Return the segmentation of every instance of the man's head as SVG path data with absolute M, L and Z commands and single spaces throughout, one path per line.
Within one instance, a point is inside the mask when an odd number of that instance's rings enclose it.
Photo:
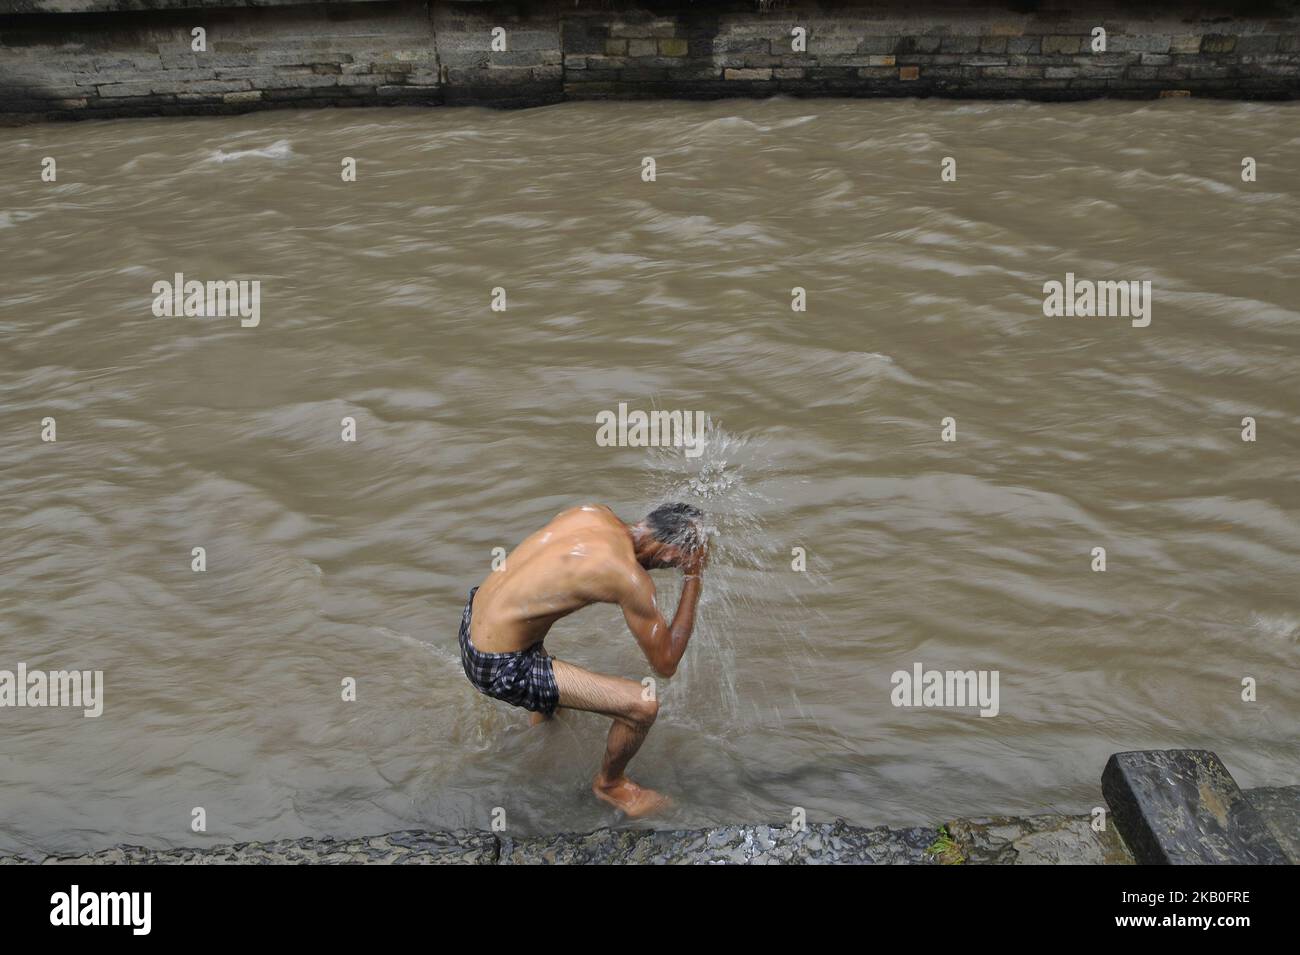
M 683 561 L 699 553 L 706 541 L 702 510 L 686 503 L 668 503 L 656 508 L 632 528 L 635 555 L 639 563 L 647 569 L 682 565 Z

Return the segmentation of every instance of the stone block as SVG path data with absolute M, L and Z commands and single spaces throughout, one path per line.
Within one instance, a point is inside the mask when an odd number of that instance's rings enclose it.
M 986 36 L 1001 37 L 1017 37 L 1023 35 L 1024 29 L 1019 23 L 1002 22 L 1004 23 L 995 23 L 984 27 L 981 31 L 982 35 Z
M 319 55 L 309 50 L 259 50 L 252 54 L 256 64 L 270 66 L 283 66 L 306 65 Z M 349 60 L 353 59 L 353 54 L 338 54 L 338 58 L 341 62 L 345 58 Z M 220 54 L 221 57 L 234 56 L 238 54 Z
M 1118 752 L 1109 759 L 1102 776 L 1102 790 L 1115 825 L 1138 864 L 1287 864 L 1288 859 L 1258 810 L 1247 799 L 1215 753 L 1200 750 Z
M 535 67 L 543 65 L 543 55 L 541 51 L 533 50 L 522 50 L 492 53 L 489 62 L 490 66 L 497 67 L 518 67 L 522 66 Z
M 1279 36 L 1267 34 L 1253 34 L 1238 37 L 1234 53 L 1243 54 L 1267 54 L 1277 51 L 1279 43 Z
M 935 35 L 923 35 L 921 36 L 902 36 L 898 38 L 892 50 L 897 55 L 924 54 L 931 54 L 939 52 L 943 37 Z M 866 52 L 890 52 L 888 49 L 879 51 L 863 51 Z
M 561 21 L 560 46 L 567 53 L 574 54 L 601 53 L 605 48 L 606 38 L 588 29 L 588 25 L 583 18 L 567 18 Z
M 1246 796 L 1261 816 L 1292 864 L 1300 864 L 1300 785 L 1281 787 L 1262 787 L 1246 791 Z
M 97 86 L 99 94 L 108 97 L 128 97 L 147 96 L 153 93 L 153 83 L 149 81 L 135 81 L 131 82 L 110 83 Z
M 1016 65 L 1003 67 L 989 67 L 985 69 L 985 75 L 991 78 L 1023 79 L 1042 79 L 1044 74 L 1044 66 Z
M 1057 35 L 1049 35 L 1042 38 L 1041 52 L 1046 55 L 1055 54 L 1075 54 L 1081 51 L 1083 43 L 1083 38 L 1079 36 Z
M 507 50 L 517 51 L 532 50 L 554 50 L 560 48 L 560 40 L 558 32 L 546 30 L 514 29 L 507 27 Z
M 808 53 L 816 56 L 840 54 L 851 54 L 859 51 L 860 43 L 866 43 L 853 37 L 828 36 L 809 36 L 808 45 Z
M 1144 52 L 1163 53 L 1169 51 L 1172 41 L 1172 37 L 1168 35 L 1153 35 L 1149 34 L 1131 35 L 1120 34 L 1108 37 L 1107 50 L 1114 52 Z
M 303 73 L 291 73 L 280 72 L 272 74 L 269 78 L 255 83 L 260 88 L 269 90 L 274 89 L 315 89 L 338 86 L 339 76 L 313 74 L 309 72 Z
M 88 91 L 84 88 L 73 85 L 64 86 L 33 86 L 24 90 L 26 96 L 35 99 L 72 99 L 84 97 Z
M 224 93 L 246 91 L 250 89 L 251 85 L 250 81 L 242 79 L 233 79 L 229 80 L 208 80 L 192 82 L 184 84 L 183 91 L 195 93 Z M 183 90 L 161 87 L 155 89 L 156 93 L 181 92 Z M 335 78 L 330 77 L 330 85 L 335 84 Z
M 714 52 L 725 53 L 770 52 L 769 41 L 765 38 L 745 36 L 720 36 L 714 39 L 712 46 Z M 781 46 L 782 51 L 789 50 L 789 44 Z
M 980 38 L 972 36 L 944 36 L 941 41 L 941 52 L 948 53 L 974 53 L 979 49 Z
M 202 57 L 206 61 L 209 56 L 216 55 L 211 53 L 197 54 L 188 52 L 178 53 L 167 51 L 160 51 L 161 66 L 166 69 L 192 69 L 198 66 L 198 57 Z
M 1200 53 L 1215 54 L 1230 53 L 1235 51 L 1238 38 L 1232 35 L 1212 34 L 1203 35 L 1200 49 Z
M 212 69 L 253 66 L 260 62 L 256 53 L 245 53 L 233 54 L 225 53 L 215 54 L 204 57 L 204 65 Z
M 858 38 L 853 51 L 859 54 L 872 55 L 894 54 L 899 41 L 897 37 L 890 35 L 872 35 Z

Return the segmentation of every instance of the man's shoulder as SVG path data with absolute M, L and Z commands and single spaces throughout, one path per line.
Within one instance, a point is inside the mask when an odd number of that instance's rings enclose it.
M 607 505 L 594 503 L 583 503 L 565 509 L 557 513 L 549 523 L 554 524 L 560 522 L 575 522 L 596 525 L 603 525 L 622 524 Z

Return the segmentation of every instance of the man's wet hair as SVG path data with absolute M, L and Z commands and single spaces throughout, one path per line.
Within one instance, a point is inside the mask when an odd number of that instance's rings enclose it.
M 704 515 L 700 509 L 689 504 L 677 502 L 664 504 L 651 511 L 645 518 L 645 522 L 655 539 L 665 544 L 692 548 L 701 545 L 703 534 L 701 523 Z

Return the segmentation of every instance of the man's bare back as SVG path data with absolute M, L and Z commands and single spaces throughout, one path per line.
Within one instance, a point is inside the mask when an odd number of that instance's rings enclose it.
M 584 505 L 563 512 L 522 542 L 472 595 L 462 620 L 461 651 L 467 675 L 479 691 L 533 711 L 535 722 L 549 718 L 559 706 L 613 716 L 604 763 L 592 784 L 595 795 L 634 817 L 663 808 L 667 799 L 628 780 L 623 771 L 657 717 L 658 701 L 636 681 L 594 673 L 548 656 L 541 644 L 556 621 L 594 602 L 616 603 L 621 607 L 628 627 L 657 675 L 672 676 L 692 634 L 707 549 L 699 511 L 689 505 L 663 505 L 637 524 L 626 524 L 604 505 Z M 684 578 L 681 598 L 671 624 L 660 613 L 649 569 L 660 567 L 680 567 Z
M 478 589 L 472 631 L 473 645 L 486 652 L 519 651 L 543 639 L 555 621 L 594 602 L 619 602 L 619 594 L 630 584 L 643 586 L 640 577 L 654 590 L 648 574 L 637 564 L 626 524 L 604 505 L 585 505 L 562 512 L 516 547 Z

